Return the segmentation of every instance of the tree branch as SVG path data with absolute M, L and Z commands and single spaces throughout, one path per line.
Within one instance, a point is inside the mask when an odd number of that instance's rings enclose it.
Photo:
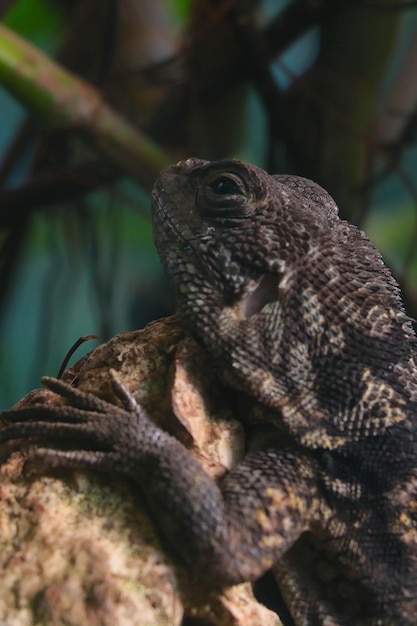
M 98 90 L 62 67 L 42 52 L 0 23 L 0 83 L 27 108 L 29 112 L 50 125 L 69 125 L 85 132 L 98 148 L 103 153 L 116 165 L 131 175 L 146 187 L 150 186 L 161 168 L 174 160 L 166 153 L 150 138 L 133 126 L 113 109 L 104 102 Z

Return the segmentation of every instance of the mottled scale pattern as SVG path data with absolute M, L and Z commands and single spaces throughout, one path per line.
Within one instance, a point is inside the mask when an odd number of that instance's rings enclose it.
M 258 168 L 236 160 L 210 162 L 190 158 L 162 171 L 153 190 L 153 229 L 157 250 L 175 293 L 178 314 L 185 328 L 209 354 L 219 371 L 219 383 L 232 389 L 241 401 L 236 403 L 237 417 L 243 421 L 247 435 L 247 454 L 217 485 L 180 443 L 156 426 L 119 386 L 123 410 L 97 401 L 66 384 L 49 379 L 45 383 L 73 404 L 53 409 L 44 420 L 29 410 L 4 412 L 0 440 L 44 435 L 56 446 L 41 453 L 51 465 L 92 467 L 129 476 L 141 486 L 157 525 L 188 565 L 215 587 L 255 579 L 272 568 L 286 607 L 282 623 L 300 626 L 411 626 L 417 624 L 417 480 L 416 425 L 417 401 L 416 335 L 402 305 L 399 288 L 372 242 L 360 230 L 339 218 L 336 204 L 326 191 L 310 180 L 288 175 L 272 176 Z M 89 434 L 81 454 L 67 449 L 72 434 L 77 451 L 83 431 Z

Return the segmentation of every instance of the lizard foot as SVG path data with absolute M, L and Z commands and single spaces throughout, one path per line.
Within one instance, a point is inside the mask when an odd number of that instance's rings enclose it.
M 112 370 L 112 389 L 121 402 L 123 407 L 112 404 L 93 395 L 82 391 L 61 380 L 48 377 L 41 378 L 45 387 L 68 400 L 70 404 L 56 405 L 37 405 L 7 410 L 0 413 L 0 443 L 7 453 L 16 448 L 16 442 L 27 442 L 31 448 L 28 454 L 28 466 L 41 464 L 52 468 L 94 468 L 102 470 L 110 469 L 114 471 L 118 469 L 125 474 L 135 471 L 127 461 L 129 456 L 133 459 L 140 452 L 141 442 L 145 446 L 149 436 L 154 437 L 159 430 L 117 377 L 116 373 Z

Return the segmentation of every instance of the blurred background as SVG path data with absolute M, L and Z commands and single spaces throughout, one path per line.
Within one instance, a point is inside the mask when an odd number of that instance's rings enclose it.
M 159 168 L 190 155 L 210 159 L 238 157 L 277 173 L 289 172 L 313 178 L 329 190 L 337 200 L 342 216 L 363 228 L 376 243 L 401 284 L 409 316 L 417 317 L 417 1 L 405 0 L 1 0 L 0 13 L 0 409 L 10 405 L 36 385 L 41 374 L 56 375 L 64 357 L 78 337 L 94 332 L 102 342 L 116 333 L 136 328 L 173 311 L 171 297 L 153 248 L 149 219 L 149 193 Z M 76 359 L 96 345 L 92 340 L 77 350 Z

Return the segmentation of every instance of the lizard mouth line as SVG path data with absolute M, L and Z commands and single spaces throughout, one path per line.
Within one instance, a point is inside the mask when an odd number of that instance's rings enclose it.
M 196 238 L 183 219 L 178 218 L 178 211 L 174 203 L 166 197 L 163 189 L 161 190 L 154 188 L 152 192 L 152 219 L 154 229 L 161 231 L 169 238 L 172 233 L 175 237 L 176 241 L 180 241 L 185 246 L 190 245 L 190 248 L 193 248 L 192 243 Z

